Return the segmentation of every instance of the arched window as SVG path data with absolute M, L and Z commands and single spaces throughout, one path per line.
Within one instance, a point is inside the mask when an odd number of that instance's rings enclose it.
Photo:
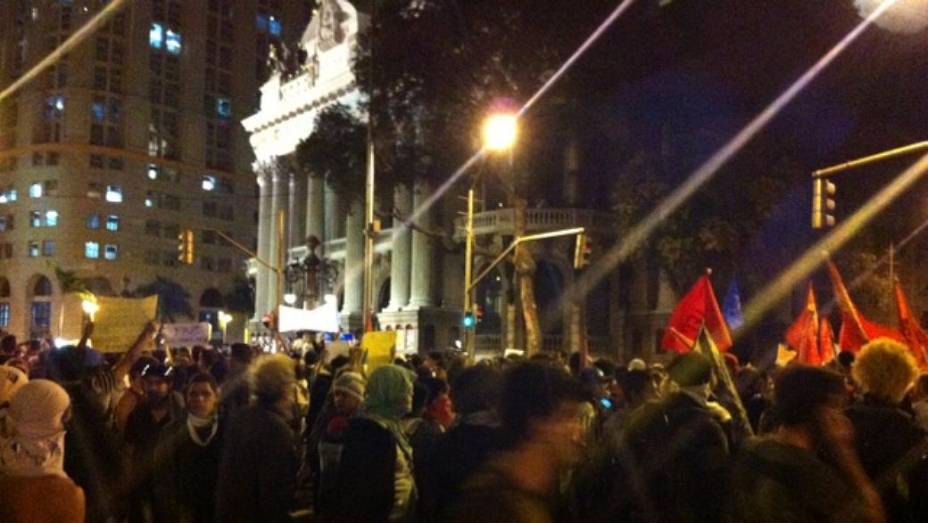
M 202 294 L 198 305 L 202 308 L 218 309 L 223 307 L 223 296 L 216 288 L 207 288 Z
M 32 295 L 36 297 L 45 296 L 52 296 L 52 286 L 50 280 L 44 276 L 40 276 L 36 281 L 33 287 Z

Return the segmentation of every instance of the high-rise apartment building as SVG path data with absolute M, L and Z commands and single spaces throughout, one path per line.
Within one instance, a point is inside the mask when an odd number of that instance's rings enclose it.
M 256 245 L 256 211 L 258 204 L 252 164 L 254 156 L 239 119 L 256 112 L 260 86 L 269 78 L 271 48 L 283 54 L 287 42 L 298 40 L 308 19 L 312 2 L 301 0 L 134 0 L 76 49 L 0 105 L 0 328 L 21 335 L 57 335 L 63 290 L 54 270 L 72 271 L 96 293 L 117 295 L 162 278 L 177 282 L 188 291 L 198 319 L 213 322 L 246 257 L 215 234 L 220 230 L 251 248 Z M 110 2 L 106 0 L 8 0 L 0 3 L 0 90 L 14 82 Z M 190 264 L 178 260 L 178 235 L 193 230 L 196 249 Z

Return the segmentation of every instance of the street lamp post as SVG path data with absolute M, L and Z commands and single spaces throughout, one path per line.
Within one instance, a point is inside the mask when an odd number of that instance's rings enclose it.
M 465 267 L 464 290 L 464 350 L 472 361 L 476 358 L 475 336 L 476 322 L 474 316 L 473 266 L 475 245 L 474 216 L 475 212 L 476 188 L 479 177 L 475 177 L 468 191 L 465 233 Z M 510 113 L 500 113 L 489 116 L 485 121 L 483 127 L 483 152 L 499 152 L 510 151 L 515 144 L 518 134 L 518 115 Z

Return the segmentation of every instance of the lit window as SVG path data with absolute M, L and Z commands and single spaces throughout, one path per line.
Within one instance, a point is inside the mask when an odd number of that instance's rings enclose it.
M 269 24 L 268 16 L 263 14 L 257 14 L 257 26 L 259 31 L 263 32 L 267 32 Z
M 149 42 L 151 47 L 157 49 L 161 49 L 163 45 L 164 39 L 164 31 L 163 26 L 159 23 L 152 23 L 150 30 L 149 37 Z
M 42 212 L 34 210 L 30 212 L 30 225 L 34 228 L 38 228 L 43 226 L 42 219 Z
M 35 241 L 30 241 L 28 245 L 28 257 L 40 257 L 40 246 L 39 242 Z
M 119 230 L 120 224 L 120 220 L 119 216 L 115 215 L 109 215 L 107 219 L 106 228 L 109 231 L 115 232 Z
M 10 321 L 11 311 L 11 307 L 9 303 L 0 303 L 0 328 L 5 328 L 9 327 Z
M 108 185 L 106 191 L 105 198 L 107 202 L 116 203 L 123 203 L 123 192 L 121 186 Z
M 48 111 L 50 116 L 55 117 L 59 117 L 63 114 L 65 107 L 65 101 L 64 96 L 60 95 L 56 95 L 47 98 L 47 105 Z
M 146 194 L 145 203 L 144 201 L 145 207 L 146 207 L 150 208 L 155 206 L 155 195 L 151 192 L 150 191 Z
M 43 195 L 43 185 L 40 183 L 32 183 L 29 188 L 29 196 L 32 198 L 41 198 Z
M 0 194 L 0 204 L 4 204 L 11 203 L 17 201 L 17 191 L 10 187 L 5 191 Z
M 42 256 L 49 257 L 54 256 L 56 248 L 55 241 L 47 240 L 42 242 Z
M 92 117 L 94 121 L 99 123 L 104 121 L 106 117 L 106 103 L 102 101 L 96 101 L 92 104 L 91 111 Z
M 165 33 L 166 36 L 165 41 L 165 49 L 170 53 L 176 55 L 180 55 L 182 48 L 182 38 L 180 34 L 168 29 Z
M 97 242 L 85 242 L 85 257 L 89 259 L 98 259 L 99 257 L 100 244 Z
M 149 164 L 147 170 L 147 175 L 150 180 L 156 180 L 158 177 L 160 172 L 160 168 L 154 164 Z
M 58 223 L 59 213 L 55 210 L 48 210 L 45 214 L 45 225 L 48 227 L 57 227 Z
M 118 258 L 118 246 L 111 244 L 106 244 L 104 252 L 104 256 L 106 260 L 113 261 Z
M 269 17 L 269 32 L 273 35 L 279 37 L 282 35 L 282 25 L 280 20 L 273 16 Z
M 211 191 L 215 190 L 216 186 L 216 178 L 212 176 L 204 176 L 202 181 L 201 186 L 204 191 Z
M 88 229 L 96 230 L 100 228 L 101 224 L 101 220 L 100 215 L 96 214 L 90 214 L 87 219 L 86 225 Z
M 219 117 L 226 119 L 232 117 L 232 108 L 230 100 L 227 98 L 217 98 L 217 113 Z

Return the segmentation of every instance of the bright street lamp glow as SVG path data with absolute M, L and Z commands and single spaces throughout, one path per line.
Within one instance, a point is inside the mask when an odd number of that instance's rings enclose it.
M 489 117 L 485 120 L 483 128 L 483 137 L 484 147 L 490 151 L 503 151 L 511 149 L 515 144 L 518 134 L 518 117 L 514 114 L 497 114 Z
M 292 293 L 288 293 L 283 296 L 284 301 L 287 305 L 291 306 L 296 302 L 297 296 Z
M 887 3 L 891 4 L 886 11 L 875 20 L 876 25 L 895 33 L 910 34 L 918 33 L 928 27 L 928 0 L 853 0 L 861 16 L 866 18 L 873 14 L 882 4 Z
M 232 321 L 232 315 L 227 313 L 224 311 L 220 311 L 218 314 L 218 318 L 222 329 L 225 329 L 226 325 Z
M 99 310 L 99 305 L 93 301 L 87 300 L 83 300 L 81 306 L 82 304 L 82 310 L 89 316 L 91 321 L 93 321 L 95 315 Z

